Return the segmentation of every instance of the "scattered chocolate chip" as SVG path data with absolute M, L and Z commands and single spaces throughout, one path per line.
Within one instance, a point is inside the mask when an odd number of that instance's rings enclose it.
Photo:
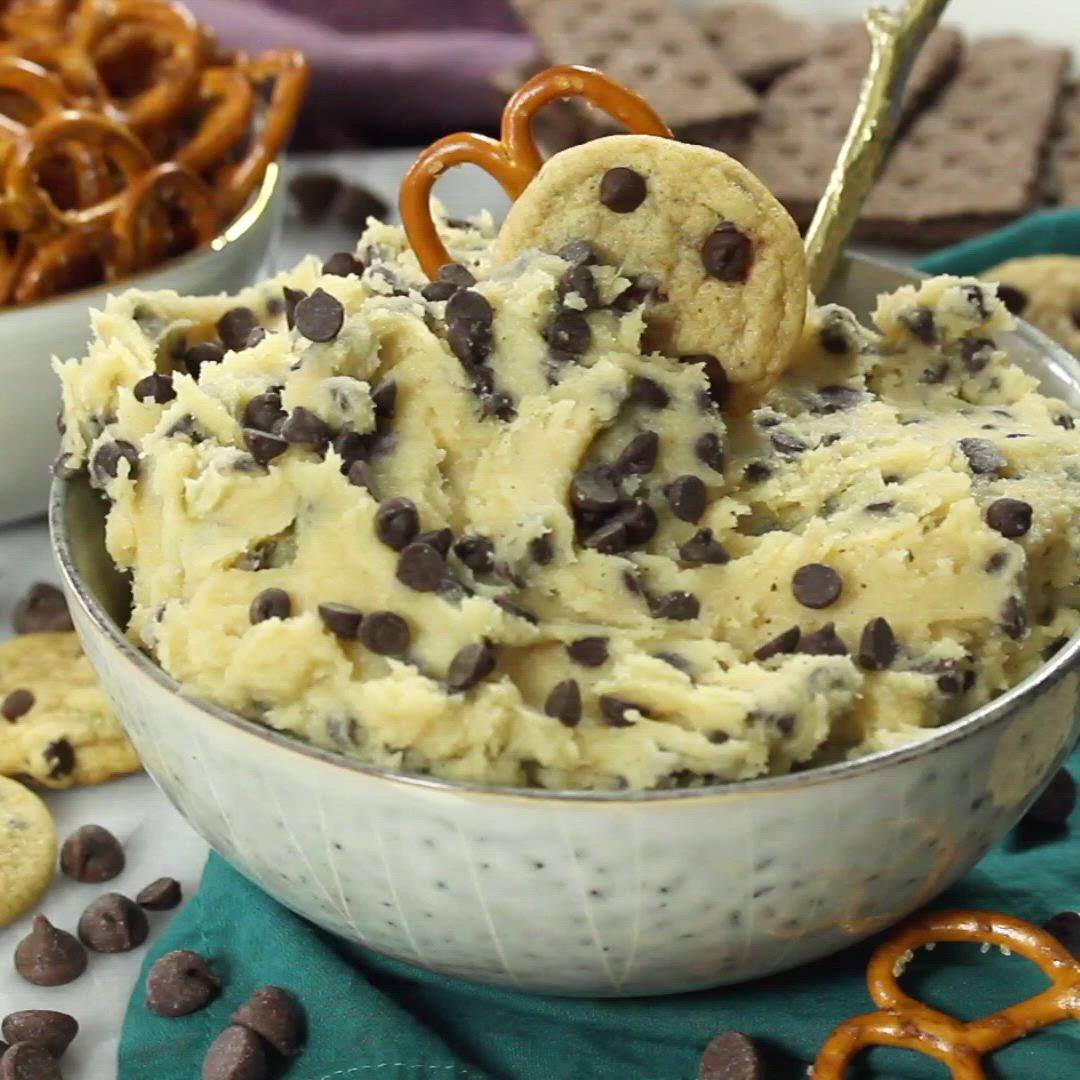
M 373 386 L 370 393 L 376 416 L 382 419 L 391 419 L 395 416 L 398 386 L 394 378 L 385 378 Z
M 789 433 L 778 431 L 770 434 L 770 441 L 772 445 L 778 452 L 789 455 L 805 452 L 809 447 L 805 441 Z
M 556 684 L 547 697 L 544 708 L 547 715 L 557 719 L 567 727 L 574 727 L 579 723 L 582 715 L 582 701 L 580 689 L 576 680 L 568 679 Z
M 624 214 L 632 212 L 641 206 L 647 195 L 647 184 L 644 176 L 629 167 L 615 167 L 605 171 L 599 186 L 599 201 L 607 208 L 615 213 Z
M 432 281 L 424 285 L 420 290 L 423 298 L 430 302 L 444 302 L 448 300 L 459 290 L 459 286 L 446 281 Z
M 822 327 L 819 333 L 819 341 L 824 351 L 832 355 L 843 355 L 848 353 L 850 346 L 848 338 L 841 325 L 834 323 Z
M 668 392 L 661 384 L 650 378 L 642 376 L 635 376 L 630 380 L 628 399 L 651 409 L 663 409 L 670 403 L 670 396 Z
M 267 1057 L 263 1042 L 257 1034 L 245 1027 L 234 1025 L 225 1029 L 211 1044 L 202 1065 L 201 1080 L 264 1080 L 269 1075 Z
M 944 383 L 949 373 L 950 369 L 949 362 L 942 360 L 923 370 L 921 377 L 921 381 L 926 384 L 933 385 Z
M 420 524 L 419 514 L 414 503 L 406 497 L 396 497 L 381 502 L 375 516 L 375 532 L 381 542 L 397 551 L 403 550 L 419 534 Z
M 585 266 L 572 266 L 561 277 L 558 285 L 557 294 L 563 300 L 572 293 L 580 297 L 585 304 L 587 308 L 600 308 L 600 296 L 595 279 L 590 269 Z
M 464 363 L 476 365 L 484 362 L 491 353 L 493 312 L 490 304 L 482 294 L 472 289 L 460 289 L 448 300 L 445 312 L 447 327 L 447 341 L 455 355 Z
M 445 572 L 445 561 L 441 553 L 434 547 L 427 543 L 413 541 L 402 550 L 397 563 L 396 576 L 401 583 L 418 592 L 430 592 L 437 589 Z
M 36 698 L 30 690 L 19 688 L 8 693 L 0 706 L 0 715 L 10 722 L 15 722 L 25 715 L 33 708 Z
M 966 338 L 961 342 L 960 349 L 961 360 L 966 370 L 973 374 L 982 371 L 987 365 L 995 348 L 995 344 L 991 339 L 981 337 L 977 338 Z
M 287 443 L 309 445 L 317 449 L 323 449 L 330 443 L 333 433 L 329 425 L 312 411 L 303 406 L 297 406 L 291 412 L 280 428 L 280 435 Z
M 475 574 L 484 574 L 490 572 L 494 567 L 495 560 L 494 553 L 494 544 L 489 538 L 477 535 L 467 535 L 460 538 L 454 545 L 453 550 L 462 563 Z
M 1070 414 L 1061 414 L 1053 419 L 1054 425 L 1058 426 L 1065 430 L 1075 430 L 1075 420 Z
M 895 507 L 895 503 L 888 500 L 868 504 L 864 509 L 868 512 L 878 514 L 887 514 Z
M 431 530 L 421 533 L 415 538 L 417 542 L 425 543 L 435 548 L 444 558 L 448 556 L 453 542 L 453 532 L 448 528 L 444 527 L 439 529 Z
M 19 975 L 27 981 L 38 986 L 54 986 L 67 984 L 79 977 L 87 967 L 87 955 L 84 947 L 74 936 L 53 926 L 43 914 L 34 916 L 31 932 L 17 944 L 14 957 L 15 968 Z
M 5 1017 L 0 1025 L 0 1033 L 9 1044 L 27 1043 L 31 1042 L 41 1047 L 55 1060 L 61 1058 L 78 1033 L 79 1025 L 75 1018 L 65 1013 L 51 1010 L 24 1010 L 11 1013 Z
M 146 910 L 159 911 L 172 910 L 180 904 L 182 897 L 182 889 L 180 884 L 176 879 L 169 877 L 162 877 L 152 882 L 139 891 L 135 898 L 138 905 Z
M 365 460 L 370 450 L 371 436 L 347 428 L 339 431 L 334 435 L 331 445 L 343 462 L 343 471 L 347 472 L 350 465 L 357 461 Z
M 45 632 L 71 632 L 74 628 L 64 594 L 60 589 L 49 583 L 39 582 L 32 585 L 17 603 L 13 614 L 12 625 L 17 634 Z
M 571 660 L 578 664 L 588 667 L 599 667 L 606 663 L 609 657 L 608 638 L 603 636 L 589 636 L 577 640 L 567 645 L 566 650 Z
M 1009 560 L 1009 552 L 1002 550 L 993 553 L 986 561 L 984 565 L 984 570 L 988 573 L 993 574 L 999 572 L 1006 565 Z
M 937 328 L 933 312 L 927 307 L 919 305 L 901 313 L 898 320 L 920 341 L 925 344 L 931 344 L 937 339 Z
M 1025 825 L 1034 825 L 1046 828 L 1057 828 L 1066 824 L 1075 807 L 1077 797 L 1076 784 L 1069 770 L 1062 768 L 1055 773 L 1046 788 L 1038 797 L 1024 816 L 1023 821 Z
M 268 985 L 258 988 L 239 1009 L 234 1012 L 230 1018 L 232 1023 L 248 1029 L 261 1037 L 280 1055 L 288 1057 L 299 1055 L 303 1039 L 304 1020 L 300 1006 L 292 994 L 278 986 Z
M 716 433 L 708 432 L 699 436 L 695 442 L 694 448 L 696 457 L 704 464 L 719 473 L 723 472 L 725 460 L 724 445 L 720 436 Z
M 854 408 L 863 401 L 864 394 L 858 389 L 842 385 L 827 385 L 817 388 L 816 395 L 818 404 L 815 411 L 828 415 Z
M 1031 528 L 1033 513 L 1031 505 L 1024 501 L 1006 497 L 995 500 L 987 509 L 985 519 L 989 526 L 1006 538 L 1015 538 L 1025 535 Z
M 584 538 L 583 544 L 587 548 L 598 551 L 603 554 L 618 554 L 624 552 L 628 546 L 628 540 L 626 526 L 622 521 L 613 520 L 596 528 Z
M 349 464 L 346 474 L 350 485 L 364 488 L 373 492 L 373 474 L 370 466 L 367 461 L 359 460 Z
M 357 232 L 363 231 L 366 227 L 369 218 L 384 219 L 389 210 L 389 206 L 383 198 L 373 191 L 359 183 L 347 183 L 336 205 L 336 215 L 341 224 Z
M 697 618 L 700 612 L 700 603 L 694 595 L 685 591 L 677 590 L 659 596 L 652 600 L 651 605 L 652 614 L 656 617 L 677 621 L 687 621 Z
M 63 1080 L 60 1068 L 54 1057 L 42 1046 L 34 1042 L 21 1042 L 7 1048 L 0 1059 L 0 1080 Z
M 493 416 L 506 423 L 514 419 L 517 413 L 513 398 L 507 392 L 497 390 L 489 393 L 485 393 L 481 400 L 480 413 L 482 419 Z
M 341 178 L 333 173 L 313 170 L 299 173 L 290 180 L 288 191 L 299 211 L 302 218 L 306 223 L 315 224 L 324 219 L 341 192 L 343 185 Z
M 687 474 L 677 478 L 665 487 L 665 494 L 674 515 L 681 520 L 691 523 L 698 522 L 706 510 L 708 499 L 707 487 L 700 478 L 692 474 Z
M 494 598 L 494 603 L 503 611 L 517 618 L 523 619 L 531 624 L 536 625 L 540 622 L 537 615 L 528 609 L 505 596 Z
M 304 291 L 285 286 L 283 290 L 284 305 L 287 327 L 291 330 L 295 328 L 295 313 L 297 305 L 308 295 Z
M 621 475 L 643 475 L 652 471 L 656 464 L 659 450 L 659 436 L 653 431 L 643 431 L 631 439 L 618 456 L 613 466 Z
M 763 463 L 759 462 L 751 462 L 744 468 L 743 477 L 746 482 L 751 484 L 755 484 L 763 482 L 771 477 L 772 473 L 772 469 Z
M 530 540 L 529 552 L 532 559 L 539 565 L 549 565 L 553 559 L 555 554 L 554 537 L 552 532 L 548 531 Z
M 884 670 L 891 665 L 897 655 L 897 643 L 891 627 L 886 618 L 878 617 L 867 622 L 861 634 L 858 655 L 858 662 L 864 669 L 874 671 Z
M 198 953 L 187 950 L 173 950 L 162 955 L 152 966 L 147 977 L 147 1007 L 158 1016 L 177 1017 L 190 1014 L 206 1006 L 219 992 L 221 981 L 205 958 Z
M 408 650 L 411 642 L 411 633 L 407 622 L 397 613 L 390 611 L 376 611 L 366 616 L 360 625 L 359 640 L 371 651 L 382 656 L 401 656 Z
M 290 444 L 281 436 L 262 431 L 249 428 L 244 428 L 243 433 L 244 443 L 249 452 L 257 463 L 265 466 L 285 452 Z
M 261 326 L 254 328 L 245 340 L 243 346 L 244 350 L 254 348 L 266 338 L 268 333 L 266 329 Z
M 123 871 L 126 861 L 123 849 L 116 837 L 109 830 L 94 824 L 88 824 L 77 829 L 66 838 L 60 850 L 60 868 L 67 877 L 83 883 L 102 883 L 113 879 Z
M 450 689 L 456 691 L 466 691 L 476 685 L 494 670 L 496 663 L 495 654 L 490 645 L 485 642 L 465 646 L 458 651 L 451 662 L 447 677 L 447 684 Z
M 613 520 L 624 527 L 628 546 L 640 546 L 648 543 L 656 533 L 659 523 L 656 513 L 648 503 L 642 499 L 633 499 L 622 506 Z
M 727 283 L 742 283 L 747 279 L 754 256 L 753 242 L 731 222 L 722 222 L 705 240 L 701 249 L 702 264 L 709 275 Z
M 251 624 L 255 625 L 274 618 L 285 620 L 290 616 L 292 607 L 289 595 L 283 590 L 279 588 L 267 588 L 258 593 L 251 603 L 249 613 Z
M 778 655 L 792 654 L 797 650 L 801 635 L 799 626 L 792 626 L 758 648 L 753 655 L 759 661 L 764 661 Z
M 1018 316 L 1022 314 L 1028 303 L 1028 297 L 1023 291 L 1016 287 L 1005 283 L 1000 283 L 997 287 L 997 297 L 1011 314 Z
M 595 264 L 598 260 L 596 253 L 589 242 L 584 239 L 576 239 L 565 244 L 556 252 L 560 257 L 574 265 L 586 265 Z
M 599 701 L 601 712 L 607 724 L 612 727 L 627 727 L 632 726 L 637 722 L 627 714 L 636 711 L 646 718 L 650 716 L 649 712 L 643 707 L 614 695 L 601 695 Z
M 812 655 L 847 655 L 848 649 L 846 645 L 836 632 L 834 623 L 829 622 L 819 629 L 810 633 L 801 633 L 796 652 Z
M 576 356 L 585 352 L 590 345 L 592 333 L 588 320 L 584 314 L 572 309 L 561 309 L 545 327 L 544 336 L 551 348 Z
M 137 401 L 143 402 L 150 400 L 158 404 L 165 404 L 175 399 L 177 395 L 173 385 L 173 380 L 170 375 L 159 372 L 154 372 L 140 380 L 133 386 L 133 394 Z
M 1044 929 L 1059 941 L 1076 959 L 1080 960 L 1080 912 L 1074 911 L 1066 911 L 1055 915 L 1044 924 Z
M 83 944 L 98 952 L 113 953 L 129 951 L 141 945 L 147 938 L 149 930 L 147 918 L 143 910 L 130 899 L 118 893 L 107 893 L 91 903 L 84 911 L 79 920 L 77 930 L 79 938 Z
M 318 604 L 318 612 L 323 623 L 334 636 L 346 640 L 356 640 L 363 618 L 362 612 L 349 605 L 332 602 Z
M 833 568 L 824 564 L 814 563 L 805 565 L 797 569 L 792 579 L 792 590 L 799 603 L 808 608 L 819 609 L 828 607 L 838 599 L 842 591 L 843 583 L 840 574 Z
M 576 511 L 588 514 L 599 514 L 611 512 L 619 505 L 621 496 L 609 472 L 599 469 L 594 469 L 578 473 L 571 480 L 569 491 L 571 502 Z
M 42 755 L 50 767 L 49 774 L 50 778 L 55 779 L 70 775 L 74 769 L 75 763 L 75 750 L 66 738 L 61 738 L 54 741 L 47 743 Z
M 720 361 L 714 355 L 702 353 L 684 355 L 680 357 L 681 362 L 699 365 L 703 368 L 708 384 L 707 388 L 710 402 L 718 408 L 722 408 L 726 404 L 730 390 L 730 381 Z
M 207 341 L 195 344 L 186 350 L 183 357 L 184 365 L 189 375 L 197 381 L 200 376 L 202 367 L 207 364 L 219 363 L 224 359 L 225 351 L 219 343 Z M 240 346 L 246 338 L 239 341 Z
M 355 257 L 354 253 L 347 251 L 343 251 L 332 254 L 323 264 L 321 272 L 325 275 L 345 278 L 351 276 L 361 276 L 365 269 L 364 263 Z M 306 294 L 297 301 L 298 303 L 305 298 Z
M 725 1031 L 714 1037 L 705 1049 L 699 1067 L 698 1080 L 764 1080 L 765 1071 L 763 1059 L 755 1043 L 747 1036 L 737 1031 Z
M 1005 601 L 1001 616 L 1001 629 L 1011 640 L 1019 640 L 1025 636 L 1028 628 L 1028 621 L 1026 605 L 1023 599 L 1018 596 L 1012 596 Z
M 723 564 L 730 561 L 730 555 L 725 548 L 714 536 L 712 529 L 703 527 L 679 547 L 679 556 L 683 561 L 704 564 Z
M 970 437 L 959 440 L 959 447 L 967 459 L 972 472 L 979 475 L 988 475 L 997 473 L 1007 466 L 1007 460 L 994 443 L 986 439 Z
M 227 312 L 219 319 L 216 327 L 219 338 L 227 350 L 236 351 L 242 351 L 249 336 L 260 324 L 258 317 L 252 309 L 247 307 L 237 307 Z M 201 357 L 202 362 L 206 361 L 207 357 Z
M 303 336 L 316 343 L 326 343 L 336 339 L 344 324 L 345 309 L 339 300 L 321 288 L 317 288 L 313 293 L 298 303 L 295 312 L 295 327 Z
M 102 444 L 95 453 L 92 465 L 92 471 L 100 483 L 104 483 L 109 479 L 118 478 L 121 460 L 128 464 L 127 476 L 131 480 L 135 480 L 139 472 L 139 454 L 135 446 L 126 441 L 120 440 Z
M 263 432 L 275 433 L 288 416 L 282 406 L 280 390 L 272 390 L 252 397 L 245 406 L 243 414 L 243 427 Z

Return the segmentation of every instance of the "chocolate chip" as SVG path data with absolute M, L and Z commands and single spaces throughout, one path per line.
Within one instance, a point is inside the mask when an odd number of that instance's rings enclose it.
M 199 377 L 202 367 L 207 364 L 219 363 L 224 359 L 225 351 L 218 343 L 208 341 L 195 344 L 186 350 L 183 359 L 186 370 L 196 381 Z M 242 347 L 244 338 L 239 342 Z
M 609 657 L 608 638 L 603 636 L 589 636 L 577 640 L 567 645 L 566 650 L 571 660 L 578 664 L 588 667 L 599 667 L 606 663 Z
M 6 1049 L 0 1059 L 0 1080 L 63 1080 L 60 1068 L 54 1057 L 42 1046 L 34 1042 L 20 1042 Z
M 315 413 L 303 406 L 296 406 L 288 416 L 280 428 L 280 435 L 287 443 L 309 445 L 317 449 L 324 449 L 329 443 L 333 435 L 332 429 Z
M 1007 460 L 994 443 L 986 439 L 973 437 L 959 440 L 959 447 L 967 459 L 972 472 L 978 475 L 988 475 L 997 473 L 1007 466 Z
M 291 330 L 295 328 L 295 314 L 296 308 L 300 302 L 306 298 L 307 292 L 286 286 L 283 288 L 284 308 L 287 326 Z
M 216 328 L 219 338 L 227 350 L 236 351 L 242 351 L 251 332 L 261 325 L 255 312 L 249 307 L 237 307 L 227 312 L 218 320 Z M 202 357 L 202 363 L 208 358 Z
M 493 312 L 490 304 L 482 294 L 472 289 L 463 289 L 456 292 L 447 302 L 445 313 L 447 324 L 447 340 L 454 354 L 466 364 L 482 364 L 491 353 Z
M 819 629 L 810 633 L 801 634 L 797 649 L 798 653 L 813 655 L 847 655 L 848 649 L 846 645 L 836 632 L 834 623 L 829 622 Z
M 658 517 L 653 509 L 645 500 L 638 498 L 625 503 L 613 520 L 624 525 L 627 541 L 630 546 L 641 546 L 647 544 L 655 534 L 659 525 Z
M 72 935 L 53 926 L 45 916 L 39 914 L 34 917 L 31 932 L 17 944 L 14 956 L 14 965 L 19 975 L 27 981 L 38 986 L 55 986 L 70 983 L 85 971 L 87 964 L 87 954 L 81 943 Z
M 700 603 L 694 595 L 685 591 L 677 590 L 659 596 L 652 600 L 651 605 L 652 614 L 656 617 L 676 621 L 687 621 L 697 618 L 700 612 Z
M 599 201 L 607 208 L 615 213 L 624 214 L 632 212 L 641 206 L 647 195 L 647 184 L 644 176 L 629 167 L 614 167 L 605 172 L 599 185 Z
M 866 670 L 877 671 L 887 669 L 893 662 L 897 654 L 897 643 L 891 626 L 884 617 L 876 617 L 867 622 L 861 634 L 858 655 L 858 662 Z
M 361 623 L 359 631 L 359 640 L 371 651 L 382 656 L 400 656 L 408 650 L 411 642 L 411 634 L 408 624 L 400 615 L 391 611 L 376 611 L 366 616 Z
M 629 713 L 635 711 L 648 718 L 650 714 L 646 709 L 641 706 L 614 695 L 601 695 L 599 701 L 601 712 L 608 726 L 621 728 L 632 726 L 637 722 L 629 717 Z
M 487 537 L 476 535 L 467 535 L 460 538 L 454 545 L 454 552 L 464 565 L 475 574 L 487 574 L 495 567 L 494 543 Z
M 973 374 L 982 371 L 988 364 L 995 346 L 994 342 L 989 338 L 965 338 L 962 342 L 960 348 L 961 361 L 966 369 Z
M 131 480 L 136 480 L 139 470 L 139 454 L 135 446 L 126 441 L 120 440 L 102 444 L 95 453 L 91 469 L 101 484 L 110 479 L 118 478 L 121 460 L 128 464 L 127 476 Z
M 21 688 L 14 690 L 7 694 L 0 706 L 0 715 L 10 722 L 15 722 L 25 715 L 33 708 L 36 699 L 33 693 L 29 690 Z
M 659 436 L 653 431 L 643 431 L 630 440 L 616 459 L 614 466 L 618 473 L 625 475 L 643 475 L 652 471 L 656 464 L 659 450 Z
M 629 385 L 628 400 L 652 409 L 663 409 L 670 403 L 670 395 L 664 387 L 653 379 L 642 376 L 634 376 Z
M 295 312 L 295 325 L 300 334 L 316 343 L 326 343 L 336 339 L 344 324 L 345 312 L 343 305 L 333 295 L 318 287 L 313 293 L 298 303 Z
M 765 1070 L 762 1057 L 755 1043 L 747 1036 L 737 1031 L 724 1031 L 713 1038 L 705 1049 L 699 1067 L 698 1080 L 764 1080 Z
M 102 883 L 113 879 L 121 873 L 125 865 L 125 855 L 122 847 L 114 835 L 103 827 L 89 823 L 77 829 L 65 839 L 60 852 L 60 868 L 67 877 L 83 883 Z
M 118 893 L 107 893 L 95 900 L 85 909 L 78 922 L 77 932 L 82 943 L 97 952 L 114 953 L 129 951 L 139 946 L 146 940 L 149 930 L 147 918 L 142 909 L 126 896 Z
M 451 662 L 447 677 L 447 684 L 450 690 L 465 691 L 476 685 L 494 670 L 496 663 L 494 651 L 488 643 L 484 642 L 465 646 L 458 651 Z
M 256 625 L 270 619 L 287 619 L 291 613 L 291 600 L 287 592 L 279 588 L 267 588 L 256 595 L 250 606 L 249 615 L 252 625 Z
M 287 414 L 283 408 L 280 391 L 273 390 L 253 396 L 244 408 L 243 417 L 243 427 L 266 433 L 275 433 L 286 418 Z
M 585 547 L 606 554 L 618 554 L 627 550 L 628 542 L 626 526 L 622 521 L 613 520 L 596 528 L 586 536 L 583 542 Z
M 505 596 L 495 598 L 493 602 L 502 610 L 516 618 L 520 618 L 534 625 L 539 624 L 539 619 L 537 615 L 528 609 Z
M 263 341 L 267 336 L 267 330 L 260 326 L 252 330 L 244 342 L 244 350 L 253 348 Z
M 1020 288 L 1000 282 L 997 287 L 997 297 L 1011 314 L 1018 316 L 1022 314 L 1028 303 L 1028 297 Z
M 822 327 L 819 333 L 819 341 L 824 351 L 832 355 L 842 355 L 847 354 L 850 348 L 849 338 L 840 324 L 831 324 Z
M 1062 768 L 1055 773 L 1047 786 L 1034 802 L 1023 818 L 1024 824 L 1050 828 L 1060 827 L 1066 824 L 1075 807 L 1077 797 L 1076 784 L 1069 770 Z
M 286 451 L 290 445 L 283 437 L 254 429 L 246 428 L 242 431 L 245 445 L 255 461 L 262 465 L 267 465 Z
M 692 474 L 687 474 L 677 478 L 665 487 L 665 494 L 674 515 L 681 520 L 691 523 L 699 521 L 705 511 L 708 500 L 707 488 L 700 478 Z
M 712 529 L 703 527 L 679 547 L 679 556 L 683 561 L 704 564 L 723 564 L 730 561 L 730 555 L 721 543 L 715 539 Z
M 937 332 L 936 323 L 933 312 L 927 307 L 919 305 L 901 313 L 898 320 L 920 341 L 925 344 L 931 344 L 937 339 Z
M 375 516 L 375 533 L 382 543 L 398 551 L 402 550 L 419 534 L 420 524 L 419 514 L 414 503 L 406 497 L 396 497 L 381 502 Z
M 434 281 L 426 284 L 420 290 L 422 297 L 429 302 L 443 302 L 448 300 L 459 290 L 459 286 L 446 281 Z
M 895 507 L 895 503 L 891 501 L 887 500 L 868 504 L 864 509 L 868 512 L 878 514 L 887 514 Z
M 324 219 L 330 210 L 331 206 L 341 193 L 343 183 L 340 177 L 333 173 L 312 170 L 299 173 L 290 180 L 288 191 L 296 205 L 305 223 L 314 224 Z
M 258 1035 L 244 1027 L 234 1025 L 225 1029 L 211 1044 L 202 1065 L 201 1080 L 265 1080 L 269 1075 L 267 1057 L 263 1042 Z
M 49 778 L 56 779 L 70 775 L 74 769 L 76 757 L 74 749 L 66 738 L 61 738 L 46 744 L 43 753 L 43 757 L 50 767 L 49 772 Z
M 159 911 L 172 910 L 180 904 L 182 897 L 182 889 L 180 884 L 176 879 L 169 877 L 160 877 L 139 891 L 135 898 L 138 905 L 146 910 Z
M 556 252 L 560 257 L 575 266 L 595 264 L 598 260 L 598 256 L 590 243 L 584 239 L 575 239 L 565 244 Z
M 730 390 L 730 381 L 721 363 L 714 355 L 701 353 L 684 355 L 679 358 L 683 362 L 702 366 L 706 376 L 709 399 L 717 408 L 721 408 L 726 404 Z
M 772 469 L 766 464 L 759 462 L 751 462 L 744 468 L 743 477 L 746 482 L 751 484 L 755 484 L 763 482 L 771 477 L 772 473 Z
M 346 278 L 350 276 L 361 276 L 365 269 L 364 263 L 355 257 L 354 253 L 347 251 L 341 251 L 331 255 L 323 264 L 321 272 L 325 275 Z
M 397 393 L 398 389 L 396 381 L 391 378 L 386 378 L 377 383 L 370 391 L 371 400 L 377 417 L 384 419 L 391 419 L 395 416 Z
M 770 442 L 778 452 L 789 455 L 805 452 L 809 448 L 808 444 L 801 439 L 789 433 L 779 431 L 770 434 Z
M 402 550 L 397 563 L 396 576 L 401 583 L 418 592 L 430 592 L 437 589 L 445 572 L 445 561 L 441 553 L 430 544 L 414 541 Z
M 219 992 L 221 981 L 205 958 L 197 952 L 186 950 L 174 950 L 164 954 L 152 965 L 147 977 L 147 1007 L 156 1014 L 167 1018 L 188 1015 L 205 1007 Z
M 581 312 L 571 309 L 561 309 L 545 327 L 544 336 L 551 348 L 576 356 L 585 352 L 589 346 L 592 334 L 588 319 Z
M 568 679 L 556 684 L 548 695 L 545 703 L 544 710 L 547 715 L 557 719 L 567 727 L 574 727 L 580 722 L 582 714 L 582 701 L 580 689 L 576 680 Z
M 561 277 L 558 285 L 557 294 L 561 300 L 571 293 L 578 295 L 588 308 L 598 308 L 600 304 L 600 298 L 595 279 L 590 269 L 584 266 L 572 266 Z
M 362 612 L 349 605 L 332 602 L 318 604 L 318 612 L 323 623 L 330 632 L 337 637 L 346 640 L 356 640 L 363 617 Z
M 801 635 L 799 626 L 792 626 L 758 648 L 753 655 L 759 661 L 764 661 L 778 655 L 792 654 L 797 650 Z
M 1080 912 L 1074 911 L 1066 911 L 1055 915 L 1044 924 L 1044 929 L 1059 941 L 1076 959 L 1080 960 Z
M 55 1059 L 61 1058 L 78 1033 L 79 1025 L 75 1018 L 65 1013 L 51 1010 L 23 1010 L 11 1013 L 5 1017 L 0 1025 L 0 1033 L 8 1043 L 14 1044 L 31 1042 L 39 1046 Z
M 273 985 L 266 985 L 256 990 L 230 1018 L 232 1023 L 248 1029 L 261 1037 L 280 1055 L 290 1057 L 299 1054 L 303 1040 L 304 1016 L 297 1001 L 288 991 Z
M 1028 621 L 1026 605 L 1023 599 L 1017 596 L 1012 596 L 1006 600 L 1002 610 L 1001 619 L 1001 629 L 1011 640 L 1019 640 L 1025 636 L 1028 628 Z
M 722 222 L 705 240 L 701 249 L 702 264 L 709 275 L 727 283 L 742 283 L 747 279 L 754 257 L 753 242 L 731 222 Z
M 13 628 L 17 634 L 45 632 L 71 632 L 74 628 L 63 592 L 54 585 L 42 581 L 32 585 L 16 604 L 12 619 Z
M 375 192 L 360 183 L 347 183 L 336 205 L 336 215 L 341 224 L 358 234 L 366 228 L 369 218 L 384 219 L 389 210 L 389 206 L 385 200 Z
M 532 539 L 529 544 L 529 552 L 532 559 L 539 565 L 549 565 L 555 556 L 554 535 L 548 531 Z
M 842 591 L 843 583 L 840 574 L 833 568 L 824 564 L 812 563 L 799 567 L 792 578 L 792 590 L 799 603 L 808 608 L 819 609 L 828 607 L 838 599 Z
M 365 488 L 369 491 L 373 491 L 373 474 L 370 466 L 366 461 L 358 460 L 348 465 L 346 475 L 350 485 Z
M 143 402 L 150 400 L 158 404 L 165 404 L 175 399 L 177 395 L 170 375 L 159 372 L 154 372 L 140 380 L 133 386 L 133 394 L 137 401 Z
M 448 557 L 453 541 L 453 534 L 450 528 L 443 528 L 432 530 L 421 533 L 415 538 L 417 542 L 428 544 L 436 549 L 444 558 Z
M 1024 501 L 1006 497 L 995 500 L 987 509 L 985 519 L 989 526 L 1006 538 L 1015 538 L 1025 535 L 1031 528 L 1033 513 L 1031 505 Z
M 696 457 L 704 464 L 719 473 L 723 472 L 725 460 L 724 446 L 723 441 L 719 435 L 710 431 L 699 436 L 695 442 L 694 449 Z

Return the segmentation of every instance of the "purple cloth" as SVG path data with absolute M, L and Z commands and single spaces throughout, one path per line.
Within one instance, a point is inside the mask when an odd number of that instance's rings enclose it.
M 497 127 L 500 103 L 488 80 L 494 72 L 532 61 L 536 50 L 505 0 L 230 0 L 186 0 L 197 15 L 215 29 L 224 44 L 254 52 L 283 45 L 302 49 L 313 64 L 312 84 L 296 143 L 306 148 L 418 141 L 459 129 L 492 130 Z

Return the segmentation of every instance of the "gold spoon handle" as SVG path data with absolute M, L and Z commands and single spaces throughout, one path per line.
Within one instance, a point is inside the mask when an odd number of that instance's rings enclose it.
M 878 175 L 900 119 L 902 93 L 917 53 L 937 22 L 948 0 L 910 0 L 898 14 L 877 5 L 868 11 L 864 20 L 871 40 L 871 58 L 861 86 L 859 100 L 841 150 L 806 236 L 805 244 L 810 273 L 810 287 L 819 296 L 828 283 L 868 193 Z

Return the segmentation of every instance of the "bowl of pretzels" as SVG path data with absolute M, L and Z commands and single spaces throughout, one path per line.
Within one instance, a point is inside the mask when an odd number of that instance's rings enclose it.
M 91 316 L 110 293 L 133 287 L 204 294 L 235 290 L 253 280 L 265 263 L 280 224 L 278 157 L 290 135 L 306 91 L 308 67 L 302 54 L 285 48 L 254 56 L 222 49 L 211 31 L 181 5 L 161 0 L 22 0 L 0 8 L 0 330 L 4 334 L 9 392 L 0 407 L 7 448 L 0 471 L 0 524 L 39 513 L 47 502 L 49 466 L 58 442 L 53 421 L 60 400 L 49 360 L 79 354 L 89 339 Z

